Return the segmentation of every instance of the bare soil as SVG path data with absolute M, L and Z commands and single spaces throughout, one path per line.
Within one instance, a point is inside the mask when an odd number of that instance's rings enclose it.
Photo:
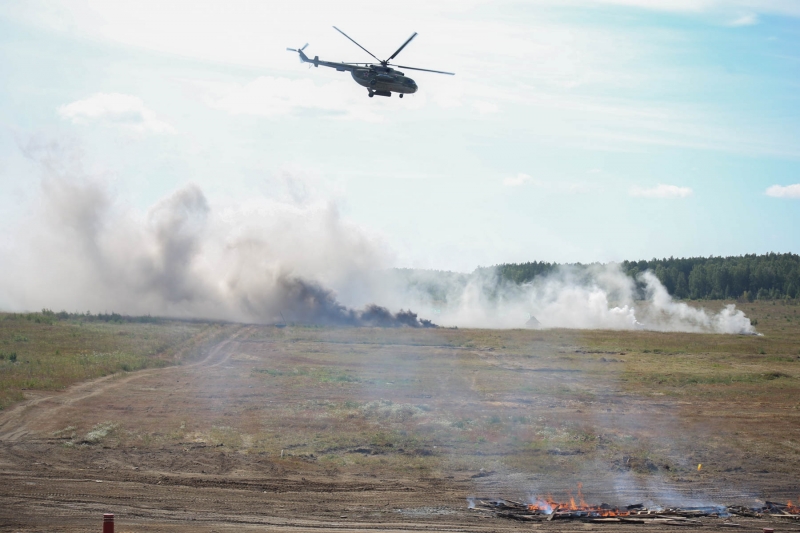
M 671 527 L 567 522 L 519 523 L 468 509 L 468 497 L 503 497 L 521 500 L 543 493 L 567 499 L 581 482 L 587 502 L 620 505 L 645 502 L 665 505 L 754 504 L 764 500 L 795 501 L 800 493 L 800 363 L 794 362 L 799 338 L 781 324 L 782 340 L 777 345 L 768 338 L 638 332 L 415 330 L 241 327 L 193 363 L 118 374 L 78 384 L 62 392 L 27 391 L 28 400 L 0 413 L 0 529 L 18 531 L 99 531 L 105 511 L 117 514 L 117 531 L 391 531 L 632 530 L 675 529 Z M 772 519 L 735 519 L 746 530 L 800 531 L 800 522 Z M 702 527 L 719 527 L 726 519 L 706 518 Z

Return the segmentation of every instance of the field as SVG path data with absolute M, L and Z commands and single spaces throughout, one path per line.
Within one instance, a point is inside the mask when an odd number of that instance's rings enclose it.
M 159 324 L 83 324 L 5 316 L 0 322 L 0 351 L 18 356 L 0 360 L 0 397 L 6 406 L 0 414 L 0 529 L 19 531 L 99 529 L 102 512 L 116 512 L 119 531 L 394 530 L 497 531 L 529 528 L 560 530 L 643 530 L 643 526 L 544 523 L 523 525 L 468 510 L 467 497 L 527 498 L 547 494 L 566 499 L 580 484 L 587 501 L 622 505 L 649 501 L 663 505 L 752 504 L 762 500 L 795 501 L 800 495 L 800 311 L 796 302 L 759 302 L 740 304 L 764 336 L 562 330 L 436 330 L 246 326 L 171 322 Z M 769 519 L 748 519 L 741 523 L 753 530 L 773 525 Z M 800 523 L 783 521 L 780 531 L 800 530 Z M 118 354 L 94 359 L 81 354 Z
M 22 314 L 0 313 L 0 410 L 23 399 L 25 390 L 47 391 L 61 390 L 74 383 L 115 373 L 165 366 L 196 357 L 205 344 L 225 337 L 225 328 L 219 325 L 158 319 L 132 320 L 121 316 L 112 320 L 100 320 L 92 315 L 64 320 L 46 310 L 42 313 L 28 313 Z

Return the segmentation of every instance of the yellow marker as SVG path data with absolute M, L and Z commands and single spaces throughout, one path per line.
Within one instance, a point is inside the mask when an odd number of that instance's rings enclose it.
M 700 471 L 702 467 L 702 464 L 698 464 L 697 470 Z

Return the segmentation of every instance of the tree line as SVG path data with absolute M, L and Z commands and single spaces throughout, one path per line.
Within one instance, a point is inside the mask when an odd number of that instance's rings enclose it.
M 82 322 L 130 323 L 145 323 L 158 324 L 163 323 L 169 320 L 176 320 L 147 315 L 143 316 L 134 316 L 124 315 L 114 312 L 93 314 L 89 311 L 84 313 L 63 311 L 55 312 L 45 307 L 41 312 L 11 313 L 4 313 L 0 314 L 0 320 L 25 320 L 37 323 L 52 324 L 59 320 L 76 320 Z
M 789 253 L 781 254 L 769 253 L 761 255 L 751 254 L 742 256 L 716 257 L 669 258 L 634 261 L 623 261 L 620 265 L 624 273 L 634 278 L 641 272 L 651 269 L 673 297 L 684 299 L 737 299 L 750 301 L 760 299 L 800 298 L 800 255 Z M 500 279 L 520 284 L 532 281 L 535 277 L 548 274 L 562 265 L 556 263 L 530 262 L 528 263 L 502 264 L 495 267 L 497 275 Z M 581 267 L 585 265 L 577 264 L 569 266 Z

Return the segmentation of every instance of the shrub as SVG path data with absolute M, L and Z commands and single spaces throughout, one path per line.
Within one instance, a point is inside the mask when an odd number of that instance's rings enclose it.
M 91 431 L 87 433 L 83 440 L 83 442 L 91 444 L 97 443 L 101 441 L 117 428 L 117 425 L 110 422 L 106 422 L 104 423 L 100 423 L 94 426 Z

